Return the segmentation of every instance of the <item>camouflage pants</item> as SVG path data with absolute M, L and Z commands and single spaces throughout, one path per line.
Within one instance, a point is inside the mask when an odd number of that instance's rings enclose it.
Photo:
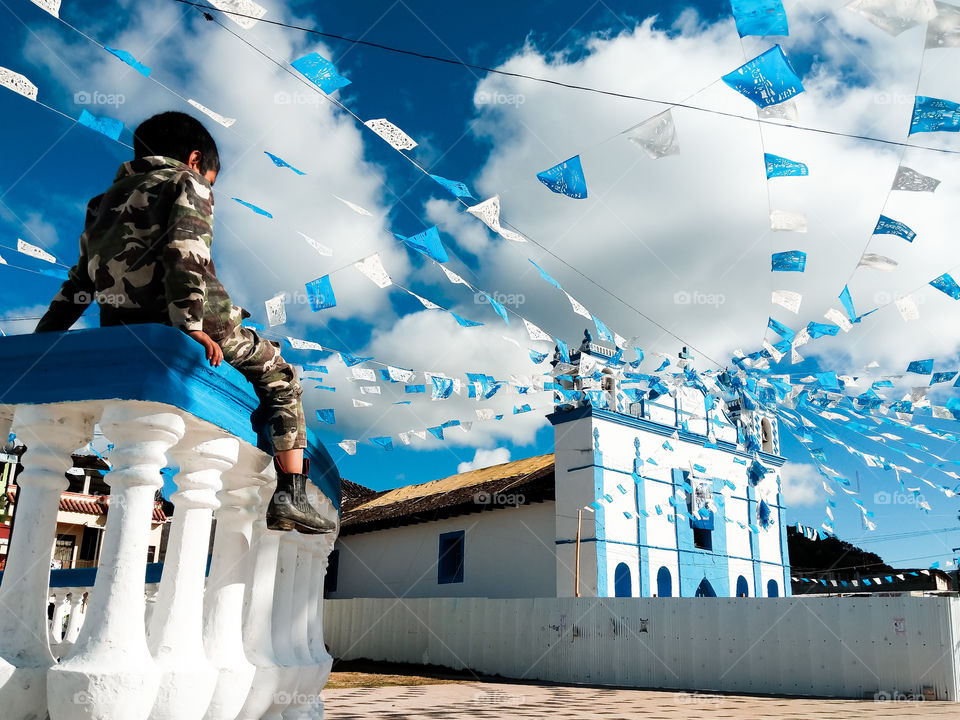
M 281 357 L 279 344 L 262 339 L 254 330 L 238 325 L 231 334 L 219 340 L 225 360 L 253 384 L 257 396 L 261 402 L 261 409 L 266 419 L 275 452 L 306 448 L 306 423 L 301 401 L 302 389 L 297 377 L 296 370 Z

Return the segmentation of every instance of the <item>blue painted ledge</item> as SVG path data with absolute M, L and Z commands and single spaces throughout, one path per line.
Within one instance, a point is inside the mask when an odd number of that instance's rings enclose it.
M 82 568 L 51 570 L 50 575 L 49 587 L 53 588 L 86 587 L 92 587 L 95 583 L 98 567 Z M 145 574 L 145 584 L 155 584 L 160 582 L 164 565 L 165 564 L 161 562 L 147 564 Z M 208 555 L 205 574 L 209 574 L 212 557 Z M 0 570 L 0 581 L 4 573 Z
M 270 453 L 271 443 L 263 428 L 253 429 L 250 416 L 259 404 L 252 387 L 238 371 L 225 363 L 218 368 L 210 368 L 201 346 L 179 330 L 168 326 L 146 324 L 72 331 L 0 337 L 0 405 L 14 405 L 118 399 L 159 402 L 176 407 Z M 311 480 L 339 510 L 341 495 L 341 478 L 330 454 L 312 433 L 308 432 L 308 455 L 311 459 Z

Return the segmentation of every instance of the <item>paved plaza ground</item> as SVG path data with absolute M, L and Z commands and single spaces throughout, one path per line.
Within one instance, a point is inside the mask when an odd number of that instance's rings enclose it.
M 893 718 L 956 718 L 960 712 L 956 703 L 912 701 L 841 700 L 723 695 L 701 692 L 661 691 L 480 681 L 452 674 L 426 672 L 419 674 L 409 668 L 386 668 L 373 672 L 333 672 L 331 686 L 323 692 L 326 720 L 453 720 L 542 718 L 580 720 L 596 718 L 610 720 L 641 718 L 653 720 L 693 720 L 697 718 L 751 720 L 797 720 L 809 718 L 820 720 L 853 720 Z

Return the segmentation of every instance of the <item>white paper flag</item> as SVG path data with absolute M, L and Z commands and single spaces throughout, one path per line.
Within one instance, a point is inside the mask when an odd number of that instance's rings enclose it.
M 888 257 L 872 253 L 864 253 L 857 265 L 860 266 L 887 272 L 894 270 L 899 265 L 896 261 Z
M 408 290 L 407 292 L 411 295 L 419 300 L 424 307 L 429 310 L 441 310 L 442 308 L 438 305 L 420 296 L 413 292 Z
M 374 394 L 378 395 L 382 394 L 381 391 L 381 387 L 378 385 L 373 385 L 369 386 L 360 386 L 360 390 L 361 394 Z
M 371 403 L 356 399 L 352 399 L 353 407 L 358 408 L 371 407 L 373 403 Z
M 265 301 L 265 307 L 269 326 L 283 325 L 286 321 L 286 316 L 284 299 L 284 295 L 281 293 Z
M 907 322 L 919 319 L 920 315 L 916 304 L 911 295 L 906 295 L 895 299 L 896 305 L 904 321 Z
M 624 350 L 628 349 L 628 340 L 615 331 L 613 332 L 614 338 L 614 342 L 617 347 Z
M 495 410 L 488 408 L 477 408 L 475 411 L 478 420 L 483 421 L 492 420 L 495 418 L 496 414 Z
M 401 432 L 397 434 L 399 438 L 404 445 L 411 445 L 411 432 Z
M 227 11 L 227 17 L 244 29 L 249 29 L 256 25 L 257 21 L 265 15 L 267 10 L 252 0 L 210 0 L 211 4 L 215 7 L 223 11 Z
M 353 440 L 346 439 L 337 444 L 342 449 L 349 455 L 355 455 L 356 451 L 357 441 Z
M 762 346 L 771 356 L 774 362 L 778 362 L 783 358 L 783 354 L 779 351 L 768 341 L 764 339 Z
M 426 430 L 411 430 L 410 433 L 413 436 L 421 440 L 426 440 Z
M 364 124 L 393 147 L 398 150 L 411 150 L 417 146 L 416 142 L 400 129 L 384 118 L 366 121 Z
M 537 326 L 524 318 L 521 318 L 531 340 L 536 341 L 554 342 L 553 338 Z
M 59 11 L 61 4 L 61 0 L 31 0 L 32 3 L 46 11 L 55 17 L 59 17 Z
M 333 197 L 339 201 L 358 214 L 364 216 L 372 217 L 372 214 L 364 208 L 354 203 L 343 198 L 333 194 Z
M 586 308 L 568 293 L 564 292 L 568 299 L 574 312 L 588 319 L 592 320 L 592 316 Z
M 397 382 L 408 382 L 413 378 L 415 374 L 413 371 L 391 366 L 388 366 L 388 374 L 391 379 Z
M 804 327 L 799 331 L 798 331 L 793 342 L 793 347 L 797 348 L 804 345 L 810 341 L 811 337 L 806 327 Z
M 786 290 L 772 291 L 771 302 L 782 307 L 795 314 L 799 312 L 802 300 L 802 295 L 797 292 Z
M 844 7 L 861 15 L 892 36 L 897 36 L 906 30 L 934 18 L 937 14 L 937 9 L 933 0 L 852 0 Z
M 358 270 L 380 288 L 385 288 L 392 285 L 392 281 L 385 270 L 379 257 L 379 253 L 376 253 L 360 261 L 354 263 L 354 267 Z
M 294 349 L 323 351 L 324 347 L 317 343 L 311 341 L 307 341 L 287 336 L 286 339 Z
M 8 264 L 5 259 L 1 256 L 0 257 L 0 264 L 5 265 L 7 265 Z
M 25 76 L 3 67 L 0 67 L 0 85 L 9 89 L 23 96 L 36 101 L 38 93 L 38 88 L 29 80 Z
M 679 154 L 680 150 L 676 130 L 671 111 L 669 109 L 629 129 L 625 133 L 630 141 L 643 149 L 650 158 L 657 159 L 670 155 Z
M 51 263 L 57 263 L 56 259 L 53 255 L 38 247 L 24 241 L 18 238 L 17 245 L 18 252 Z
M 803 233 L 807 233 L 807 224 L 805 214 L 776 209 L 770 213 L 771 229 L 775 231 L 791 231 Z
M 791 99 L 780 103 L 757 108 L 758 117 L 765 119 L 770 119 L 795 120 L 798 118 L 798 111 L 794 100 Z
M 302 238 L 321 255 L 329 257 L 333 255 L 333 251 L 329 248 L 301 232 L 297 231 Z
M 471 287 L 463 278 L 454 272 L 448 269 L 442 265 L 440 265 L 440 268 L 444 273 L 449 281 L 454 284 L 461 284 L 466 286 Z
M 800 355 L 795 349 L 791 348 L 791 363 L 794 364 L 799 363 L 803 361 L 803 356 Z
M 908 167 L 900 165 L 892 185 L 892 190 L 908 191 L 913 192 L 935 192 L 941 181 L 935 178 L 924 175 Z
M 852 324 L 846 315 L 835 309 L 833 307 L 825 313 L 825 318 L 831 322 L 839 326 L 845 333 L 850 331 L 852 328 Z
M 936 2 L 937 16 L 929 21 L 926 38 L 925 49 L 939 48 L 960 48 L 960 7 L 941 2 Z
M 235 124 L 236 120 L 237 119 L 224 116 L 206 107 L 200 103 L 192 99 L 188 99 L 188 103 L 221 125 L 228 128 Z
M 475 216 L 487 225 L 491 229 L 501 235 L 504 239 L 516 242 L 527 242 L 527 240 L 523 235 L 503 228 L 500 222 L 500 213 L 501 211 L 499 194 L 492 197 L 476 205 L 467 208 L 467 212 Z
M 376 376 L 373 369 L 356 367 L 351 367 L 350 369 L 353 380 L 360 380 L 372 382 L 376 382 Z

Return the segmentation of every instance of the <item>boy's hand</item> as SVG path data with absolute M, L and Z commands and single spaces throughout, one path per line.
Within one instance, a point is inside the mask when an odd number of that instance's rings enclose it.
M 212 367 L 218 367 L 221 363 L 223 359 L 223 355 L 222 350 L 219 345 L 212 340 L 204 331 L 193 331 L 186 334 L 204 347 L 206 353 L 206 357 Z

